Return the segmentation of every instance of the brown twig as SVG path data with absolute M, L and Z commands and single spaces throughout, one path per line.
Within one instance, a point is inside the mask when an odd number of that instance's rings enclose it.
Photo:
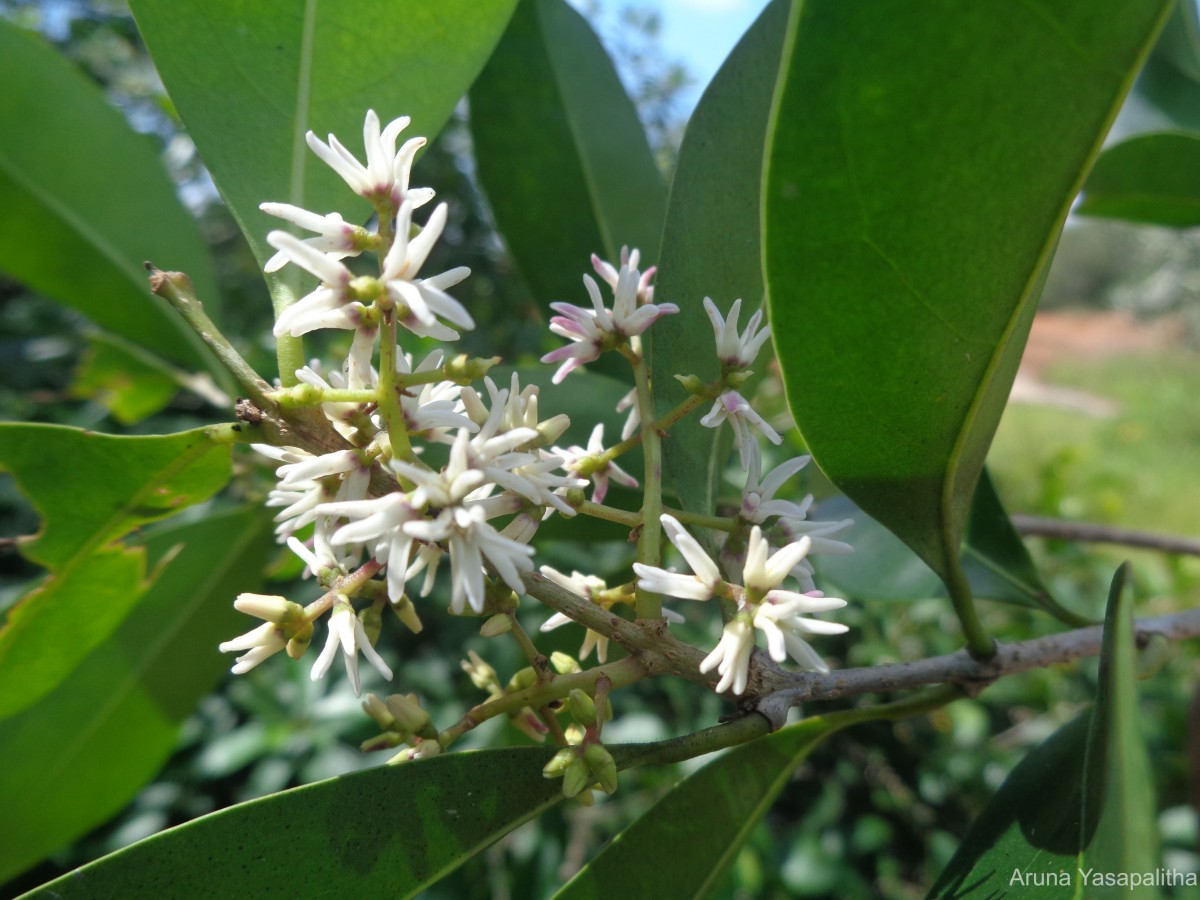
M 1108 543 L 1160 551 L 1175 554 L 1200 556 L 1200 540 L 1089 523 L 1076 522 L 1026 515 L 1014 515 L 1010 517 L 1017 530 L 1023 535 L 1092 543 Z

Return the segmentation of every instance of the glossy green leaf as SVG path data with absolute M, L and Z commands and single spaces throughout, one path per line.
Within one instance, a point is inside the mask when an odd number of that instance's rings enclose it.
M 709 295 L 724 314 L 738 297 L 743 301 L 742 326 L 764 298 L 759 243 L 761 166 L 772 91 L 776 80 L 789 6 L 784 0 L 775 0 L 741 39 L 705 91 L 689 123 L 681 147 L 667 213 L 656 299 L 678 304 L 680 312 L 657 321 L 653 331 L 654 392 L 660 417 L 688 397 L 673 375 L 694 374 L 709 382 L 719 374 L 712 327 L 701 303 Z M 717 485 L 729 444 L 721 453 L 718 434 L 692 418 L 674 429 L 662 446 L 666 470 L 687 510 L 711 514 Z M 765 350 L 758 368 L 767 366 Z
M 71 385 L 72 396 L 94 400 L 107 408 L 118 422 L 126 425 L 135 423 L 163 409 L 180 389 L 179 381 L 172 371 L 153 358 L 135 352 L 130 344 L 115 341 L 103 334 L 96 334 L 89 337 L 89 348 Z
M 653 807 L 613 840 L 606 849 L 555 895 L 556 900 L 603 900 L 613 897 L 710 897 L 754 826 L 762 818 L 799 763 L 834 729 L 825 721 L 802 722 L 728 752 L 678 784 Z
M 152 561 L 168 558 L 161 575 L 114 634 L 90 654 L 69 677 L 30 708 L 0 722 L 0 806 L 6 813 L 0 820 L 0 883 L 96 826 L 121 809 L 164 763 L 176 744 L 179 726 L 229 666 L 229 658 L 216 653 L 216 644 L 246 630 L 247 618 L 233 610 L 232 600 L 240 591 L 255 590 L 261 578 L 261 562 L 272 542 L 271 522 L 261 510 L 239 509 L 156 530 L 144 544 Z
M 1000 897 L 1059 898 L 1129 896 L 1129 886 L 1107 886 L 1103 874 L 1150 873 L 1158 866 L 1153 784 L 1137 715 L 1135 649 L 1131 602 L 1122 596 L 1125 566 L 1115 576 L 1106 615 L 1098 694 L 1095 707 L 1059 730 L 1019 764 L 969 831 L 959 849 L 928 895 L 935 898 Z M 1144 886 L 1136 896 L 1158 896 L 1155 889 Z M 1089 873 L 1089 884 L 1080 872 Z
M 405 114 L 413 121 L 401 138 L 418 135 L 434 138 L 487 59 L 510 14 L 516 0 L 477 3 L 472 0 L 365 0 L 353 3 L 281 0 L 222 0 L 182 4 L 168 0 L 134 0 L 129 4 L 168 92 L 217 185 L 261 263 L 275 252 L 265 243 L 266 233 L 282 223 L 258 210 L 263 201 L 287 202 L 322 213 L 339 211 L 348 219 L 370 217 L 369 204 L 353 195 L 339 177 L 306 148 L 305 132 L 333 133 L 362 160 L 361 136 L 365 112 L 373 107 L 384 122 Z M 294 292 L 295 284 L 275 279 L 273 291 Z
M 0 716 L 11 715 L 50 691 L 122 622 L 147 586 L 145 552 L 120 545 L 119 539 L 133 530 L 175 514 L 212 496 L 227 483 L 230 473 L 230 447 L 212 442 L 205 428 L 161 437 L 116 437 L 54 425 L 0 424 L 0 469 L 11 472 L 44 521 L 38 536 L 20 541 L 23 555 L 51 572 L 10 610 L 0 636 Z
M 0 82 L 8 85 L 0 116 L 0 269 L 38 292 L 81 311 L 99 325 L 177 363 L 216 369 L 211 356 L 195 335 L 169 307 L 150 293 L 143 261 L 149 259 L 164 267 L 187 270 L 207 301 L 218 303 L 211 261 L 197 224 L 181 203 L 151 140 L 132 131 L 121 114 L 83 74 L 38 36 L 0 20 Z
M 1067 624 L 1078 626 L 1095 624 L 1090 620 L 1061 606 L 1043 581 L 1023 541 L 1010 521 L 988 472 L 985 467 L 976 488 L 962 550 L 962 563 L 975 597 L 1040 608 Z
M 1200 226 L 1200 135 L 1180 133 L 1158 133 L 1139 136 L 1109 148 L 1102 153 L 1084 187 L 1083 198 L 1076 208 L 1078 214 L 1181 228 Z
M 826 474 L 864 509 L 900 536 L 943 578 L 953 577 L 973 490 L 1012 383 L 1057 235 L 1123 96 L 1171 6 L 1168 0 L 1064 0 L 1049 7 L 1039 3 L 987 5 L 891 0 L 870 4 L 812 0 L 796 6 L 775 111 L 765 187 L 766 269 L 774 337 L 791 407 L 808 446 Z
M 644 267 L 656 261 L 667 194 L 635 109 L 601 43 L 584 18 L 564 0 L 522 0 L 500 44 L 470 92 L 470 124 L 477 156 L 478 172 L 499 227 L 526 282 L 540 302 L 565 301 L 588 307 L 581 279 L 594 252 L 615 263 L 623 245 L 640 248 Z
M 280 892 L 307 896 L 410 897 L 441 878 L 496 839 L 561 800 L 561 781 L 545 779 L 540 771 L 552 752 L 534 747 L 448 754 L 397 766 L 384 766 L 312 784 L 228 808 L 142 841 L 54 881 L 27 895 L 31 898 L 120 898 L 134 900 L 176 895 L 183 884 L 197 897 L 268 896 Z

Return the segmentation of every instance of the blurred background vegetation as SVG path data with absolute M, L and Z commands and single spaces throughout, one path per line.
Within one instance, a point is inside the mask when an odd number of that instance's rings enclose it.
M 991 469 L 1010 511 L 1200 537 L 1194 474 L 1200 466 L 1200 422 L 1194 401 L 1200 378 L 1200 233 L 1072 219 L 1062 238 L 1026 364 L 990 457 Z M 1011 677 L 926 719 L 861 726 L 833 738 L 804 764 L 740 855 L 720 894 L 739 897 L 918 897 L 948 860 L 967 826 L 1024 753 L 1081 709 L 1094 693 L 1094 662 Z M 121 815 L 4 887 L 8 897 L 141 837 L 223 806 L 384 761 L 356 748 L 373 730 L 343 678 L 309 682 L 307 668 L 277 657 L 208 697 L 184 727 L 172 760 Z M 0 0 L 0 16 L 41 33 L 96 81 L 137 130 L 153 136 L 183 199 L 200 219 L 218 267 L 226 330 L 259 371 L 271 372 L 270 303 L 256 264 L 176 119 L 123 3 Z M 0 419 L 58 423 L 111 432 L 159 433 L 222 419 L 223 414 L 182 393 L 156 414 L 130 424 L 106 406 L 99 370 L 108 342 L 81 316 L 0 277 Z M 517 277 L 472 174 L 469 139 L 461 113 L 422 157 L 414 179 L 450 201 L 452 219 L 431 266 L 470 265 L 475 296 L 489 298 L 464 349 L 527 364 L 555 343 L 542 326 L 547 299 L 532 297 Z M 662 768 L 625 774 L 618 796 L 591 807 L 568 805 L 515 832 L 430 893 L 430 897 L 543 897 L 677 780 L 680 771 Z M 871 586 L 848 589 L 850 639 L 831 641 L 826 656 L 843 667 L 909 659 L 957 650 L 958 631 L 949 606 L 923 580 L 897 585 L 881 570 Z M 1156 777 L 1167 866 L 1191 872 L 1198 866 L 1193 770 L 1190 711 L 1170 698 L 1193 695 L 1197 651 L 1183 646 L 1141 690 Z M 1034 538 L 1030 547 L 1050 587 L 1067 607 L 1098 617 L 1112 572 L 1121 559 L 1132 558 L 1138 613 L 1151 616 L 1200 602 L 1200 559 Z M 677 101 L 689 74 L 660 51 L 654 12 L 593 3 L 588 13 L 617 61 L 667 174 L 688 114 Z M 472 621 L 429 615 L 425 633 L 380 646 L 403 690 L 420 692 L 437 721 L 452 721 L 471 698 L 470 682 L 438 648 L 479 649 L 503 675 L 520 667 L 514 648 L 485 645 Z M 718 698 L 688 684 L 656 683 L 620 700 L 608 737 L 615 742 L 651 740 L 706 726 L 727 710 Z M 1172 85 L 1169 60 L 1161 52 L 1116 128 L 1123 135 L 1163 124 L 1163 84 Z M 984 603 L 988 627 L 1012 640 L 1046 634 L 1058 627 L 1037 611 Z M 38 521 L 7 477 L 0 477 L 0 534 L 32 534 Z M 0 556 L 0 613 L 13 602 L 37 570 L 12 551 Z M 522 744 L 523 735 L 489 722 L 468 745 Z M 540 548 L 546 562 L 568 569 L 576 548 L 561 541 Z M 576 652 L 579 632 L 563 628 L 546 637 L 545 648 Z M 272 589 L 286 594 L 297 571 L 280 557 Z M 241 492 L 266 495 L 247 455 Z M 781 393 L 769 380 L 763 389 L 784 417 Z M 629 562 L 619 543 L 606 561 L 615 569 Z M 536 628 L 546 614 L 528 608 L 526 627 Z M 817 472 L 805 489 L 828 495 Z

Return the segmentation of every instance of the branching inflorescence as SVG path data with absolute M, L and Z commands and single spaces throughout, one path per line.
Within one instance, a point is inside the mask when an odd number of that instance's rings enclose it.
M 277 482 L 266 503 L 279 509 L 276 532 L 326 592 L 305 607 L 281 597 L 242 594 L 234 605 L 264 623 L 220 647 L 240 654 L 232 671 L 242 674 L 282 649 L 296 659 L 305 653 L 320 619 L 327 616 L 324 646 L 311 669 L 313 680 L 324 676 L 340 653 L 356 693 L 360 692 L 359 655 L 389 681 L 393 673 L 375 649 L 388 608 L 414 633 L 422 628 L 416 602 L 430 595 L 443 557 L 448 557 L 451 614 L 485 616 L 484 635 L 513 634 L 531 664 L 506 683 L 474 653 L 463 667 L 489 698 L 448 729 L 436 729 L 414 695 L 367 696 L 364 706 L 383 732 L 369 747 L 409 745 L 398 759 L 439 752 L 480 721 L 501 713 L 538 740 L 548 733 L 565 748 L 546 769 L 573 796 L 593 785 L 615 789 L 615 771 L 599 736 L 611 712 L 610 692 L 652 673 L 633 656 L 608 664 L 609 636 L 589 628 L 578 656 L 585 658 L 595 649 L 600 665 L 588 671 L 564 653 L 543 658 L 513 613 L 535 581 L 532 538 L 547 517 L 593 515 L 627 524 L 638 539 L 636 574 L 626 583 L 610 586 L 593 574 L 541 568 L 542 576 L 606 612 L 624 605 L 649 624 L 678 614 L 661 609 L 661 597 L 724 601 L 723 637 L 697 668 L 719 673 L 718 691 L 745 695 L 758 631 L 775 662 L 791 658 L 805 670 L 829 671 L 807 638 L 846 631 L 845 626 L 809 616 L 845 605 L 816 591 L 807 556 L 851 549 L 830 536 L 846 524 L 807 521 L 810 499 L 798 503 L 773 496 L 809 459 L 799 456 L 762 475 L 759 434 L 778 445 L 782 438 L 753 408 L 741 389 L 770 332 L 760 311 L 739 331 L 740 299 L 724 317 L 710 298 L 702 302 L 713 324 L 720 375 L 711 384 L 680 374 L 691 395 L 676 410 L 657 418 L 651 392 L 651 360 L 640 336 L 678 305 L 654 300 L 653 267 L 641 271 L 638 250 L 623 251 L 618 266 L 592 257 L 596 277 L 582 276 L 590 306 L 554 302 L 550 329 L 570 342 L 542 358 L 557 365 L 554 384 L 605 353 L 619 353 L 632 367 L 636 387 L 620 402 L 628 417 L 619 442 L 605 447 L 603 425 L 596 425 L 586 446 L 557 446 L 570 423 L 563 414 L 540 419 L 538 387 L 520 384 L 516 373 L 503 387 L 486 374 L 495 361 L 433 351 L 418 361 L 400 347 L 399 334 L 450 342 L 475 325 L 466 307 L 448 292 L 470 274 L 464 266 L 427 276 L 421 271 L 446 222 L 447 205 L 436 206 L 422 227 L 413 218 L 434 192 L 409 186 L 412 162 L 424 139 L 396 143 L 408 120 L 399 118 L 384 127 L 371 111 L 364 125 L 365 165 L 331 135 L 326 143 L 309 133 L 308 144 L 375 211 L 376 231 L 348 223 L 338 212 L 323 214 L 280 203 L 263 203 L 262 210 L 314 234 L 306 239 L 275 230 L 266 239 L 278 251 L 266 265 L 268 273 L 294 264 L 318 279 L 317 287 L 278 314 L 274 334 L 283 341 L 325 328 L 352 331 L 349 353 L 339 369 L 329 371 L 314 361 L 262 396 L 281 410 L 319 410 L 331 439 L 296 447 L 283 440 L 254 448 L 276 463 Z M 687 415 L 712 405 L 700 423 L 711 428 L 731 424 L 746 477 L 741 503 L 731 516 L 695 515 L 663 507 L 661 439 Z M 603 506 L 611 481 L 633 488 L 640 483 L 645 500 L 637 513 Z M 619 456 L 640 445 L 646 462 L 641 480 L 619 466 Z M 662 533 L 687 563 L 686 571 L 663 567 Z M 343 260 L 376 256 L 379 274 L 357 274 Z M 694 532 L 703 526 L 722 547 L 718 562 L 705 551 Z M 573 621 L 560 612 L 547 619 L 543 631 Z M 575 721 L 564 730 L 557 718 L 565 712 Z

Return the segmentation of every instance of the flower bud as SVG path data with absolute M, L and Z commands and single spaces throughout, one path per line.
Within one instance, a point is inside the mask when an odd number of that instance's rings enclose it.
M 570 418 L 565 414 L 558 414 L 536 425 L 542 445 L 554 445 L 570 427 Z
M 594 779 L 584 759 L 576 756 L 564 770 L 563 794 L 568 798 L 575 797 L 592 783 Z
M 304 655 L 313 637 L 314 629 L 312 622 L 305 621 L 305 623 L 297 629 L 286 645 L 286 651 L 291 659 L 299 659 Z
M 559 750 L 543 768 L 543 776 L 548 779 L 563 777 L 565 771 L 570 764 L 577 758 L 577 754 L 574 748 L 567 747 Z
M 568 704 L 572 715 L 576 721 L 583 725 L 591 725 L 595 723 L 596 708 L 593 698 L 581 689 L 577 688 L 570 691 L 568 697 Z
M 508 691 L 518 691 L 533 687 L 537 682 L 537 675 L 534 669 L 530 666 L 522 669 L 515 673 L 510 680 L 508 687 Z
M 499 687 L 497 672 L 472 649 L 468 654 L 469 659 L 462 662 L 461 666 L 476 687 L 481 690 L 488 690 L 493 687 Z
M 303 607 L 278 595 L 264 595 L 252 593 L 241 593 L 234 602 L 234 607 L 239 611 L 276 624 L 282 624 L 294 618 L 298 614 L 301 618 L 304 614 Z
M 402 595 L 399 600 L 390 603 L 391 609 L 406 627 L 414 634 L 420 633 L 423 629 L 423 625 L 416 610 L 415 606 L 406 595 Z
M 430 725 L 431 718 L 428 712 L 421 707 L 416 694 L 405 695 L 395 694 L 388 697 L 386 701 L 386 708 L 394 717 L 398 729 L 410 735 L 420 734 Z
M 505 613 L 500 613 L 489 618 L 483 625 L 480 630 L 480 634 L 484 637 L 495 637 L 512 631 L 513 624 L 511 616 Z
M 603 790 L 610 795 L 616 791 L 618 785 L 616 764 L 612 756 L 606 748 L 600 743 L 589 743 L 584 750 L 584 759 L 590 771 Z
M 387 706 L 378 696 L 372 693 L 368 693 L 362 703 L 363 710 L 385 731 L 395 730 L 397 726 L 396 719 Z
M 703 392 L 705 387 L 700 378 L 693 374 L 685 375 L 676 374 L 674 377 L 690 394 L 697 394 Z
M 464 354 L 459 354 L 443 366 L 443 373 L 447 380 L 468 384 L 481 378 L 494 366 L 500 362 L 500 357 L 484 358 L 471 358 Z
M 561 675 L 574 674 L 582 671 L 580 664 L 575 658 L 561 651 L 556 651 L 551 654 L 550 660 L 551 664 L 557 673 Z

